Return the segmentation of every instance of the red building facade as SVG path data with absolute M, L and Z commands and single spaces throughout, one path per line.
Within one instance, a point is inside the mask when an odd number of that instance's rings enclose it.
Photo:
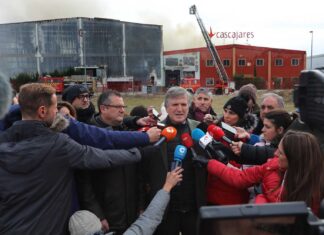
M 232 45 L 217 46 L 216 48 L 231 82 L 235 76 L 243 76 L 246 78 L 262 78 L 265 82 L 265 88 L 270 89 L 278 88 L 285 89 L 290 89 L 297 80 L 301 71 L 306 68 L 306 51 L 271 48 L 232 44 Z M 207 48 L 196 48 L 190 49 L 168 51 L 164 52 L 165 85 L 168 86 L 179 83 L 186 78 L 194 78 L 199 81 L 201 86 L 206 87 L 211 87 L 220 82 L 210 53 Z

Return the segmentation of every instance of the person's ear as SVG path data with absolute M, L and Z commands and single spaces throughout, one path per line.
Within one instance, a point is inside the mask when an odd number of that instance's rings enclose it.
M 277 130 L 277 131 L 279 134 L 283 134 L 284 132 L 284 128 L 283 127 L 279 127 Z
M 38 109 L 38 115 L 40 119 L 44 119 L 46 115 L 46 112 L 47 110 L 45 106 L 40 106 Z

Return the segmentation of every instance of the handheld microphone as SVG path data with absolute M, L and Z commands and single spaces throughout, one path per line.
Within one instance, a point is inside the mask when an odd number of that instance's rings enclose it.
M 211 124 L 208 128 L 208 133 L 210 133 L 214 139 L 218 141 L 222 140 L 229 144 L 232 144 L 232 140 L 231 140 L 227 137 L 225 135 L 224 131 L 219 127 L 215 125 Z
M 182 144 L 189 149 L 190 149 L 191 153 L 192 153 L 193 157 L 197 157 L 197 155 L 194 149 L 193 148 L 194 144 L 193 140 L 189 134 L 190 133 L 183 133 L 181 136 Z
M 162 136 L 159 141 L 158 141 L 153 145 L 156 146 L 157 146 L 161 144 L 165 141 L 169 141 L 175 138 L 177 134 L 177 130 L 173 127 L 171 126 L 167 126 L 169 127 L 164 128 L 161 133 L 161 137 Z
M 187 152 L 187 148 L 185 146 L 181 145 L 177 145 L 174 152 L 174 158 L 171 164 L 171 170 L 172 172 L 175 168 L 183 166 L 182 165 L 182 161 L 185 157 Z
M 205 133 L 201 130 L 197 128 L 195 128 L 192 132 L 192 136 L 194 140 L 198 142 L 201 147 L 205 150 L 209 157 L 210 158 L 215 158 L 219 161 L 226 163 L 228 162 L 227 158 L 224 153 L 220 150 L 219 149 L 215 149 L 213 145 L 213 137 L 209 134 L 203 134 Z
M 209 158 L 213 158 L 213 153 L 212 155 L 213 150 L 211 146 L 212 138 L 210 135 L 205 135 L 205 133 L 200 129 L 199 128 L 195 128 L 192 132 L 192 137 L 195 141 L 199 143 L 200 147 L 204 149 L 207 153 L 209 157 Z

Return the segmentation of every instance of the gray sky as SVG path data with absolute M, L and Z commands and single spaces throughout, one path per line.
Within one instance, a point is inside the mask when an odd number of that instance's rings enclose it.
M 214 44 L 219 45 L 236 43 L 279 48 L 305 50 L 309 57 L 311 49 L 311 35 L 309 31 L 313 30 L 313 55 L 324 54 L 324 13 L 322 0 L 310 0 L 306 1 L 294 0 L 274 0 L 270 1 L 250 0 L 241 1 L 228 0 L 224 1 L 208 0 L 161 0 L 157 1 L 137 0 L 13 0 L 1 1 L 0 16 L 0 23 L 5 23 L 73 17 L 100 17 L 132 22 L 163 25 L 164 45 L 165 50 L 183 49 L 187 48 L 205 46 L 202 35 L 195 17 L 189 14 L 189 6 L 196 4 L 199 14 L 208 30 L 211 26 L 214 32 L 223 33 L 235 32 L 242 33 L 253 32 L 253 38 L 244 37 L 238 40 L 217 38 L 213 38 Z

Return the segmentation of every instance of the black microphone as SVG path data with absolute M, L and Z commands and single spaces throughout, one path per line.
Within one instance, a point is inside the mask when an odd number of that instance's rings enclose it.
M 228 162 L 228 160 L 224 153 L 220 150 L 219 149 L 215 149 L 215 146 L 213 146 L 218 144 L 209 133 L 206 133 L 206 134 L 201 130 L 197 128 L 192 131 L 192 136 L 194 140 L 198 142 L 201 147 L 205 150 L 209 157 L 217 160 L 225 164 L 229 163 Z

